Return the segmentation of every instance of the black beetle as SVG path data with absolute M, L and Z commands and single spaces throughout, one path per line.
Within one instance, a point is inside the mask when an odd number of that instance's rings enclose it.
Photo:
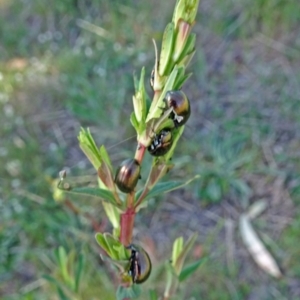
M 157 135 L 156 133 L 152 142 L 148 148 L 149 153 L 154 156 L 160 156 L 164 155 L 168 152 L 172 145 L 173 140 L 172 138 L 172 134 L 170 129 L 162 129 Z

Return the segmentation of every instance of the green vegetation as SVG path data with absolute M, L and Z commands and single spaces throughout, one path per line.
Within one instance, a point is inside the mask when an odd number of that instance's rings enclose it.
M 150 249 L 158 262 L 154 268 L 154 277 L 147 287 L 161 288 L 160 267 L 169 257 L 171 244 L 179 232 L 186 236 L 191 231 L 198 231 L 198 250 L 193 253 L 196 259 L 205 255 L 207 259 L 195 276 L 182 285 L 178 299 L 269 299 L 299 299 L 299 230 L 300 162 L 299 158 L 300 106 L 300 45 L 299 32 L 300 5 L 298 0 L 282 1 L 214 1 L 202 0 L 195 28 L 197 36 L 197 51 L 190 68 L 193 74 L 184 90 L 191 100 L 192 111 L 190 119 L 174 157 L 175 166 L 170 176 L 181 180 L 200 174 L 199 181 L 168 197 L 163 203 L 155 198 L 136 220 L 139 225 L 137 235 Z M 127 115 L 132 111 L 133 73 L 145 66 L 148 81 L 154 62 L 154 52 L 151 38 L 160 41 L 164 27 L 172 12 L 167 1 L 58 1 L 4 1 L 0 2 L 0 273 L 0 298 L 6 300 L 57 299 L 59 289 L 52 279 L 61 280 L 71 295 L 76 287 L 76 276 L 83 256 L 80 289 L 82 299 L 114 299 L 116 283 L 112 279 L 114 272 L 99 257 L 99 249 L 94 238 L 95 232 L 107 228 L 103 208 L 92 199 L 69 198 L 69 202 L 54 202 L 53 187 L 61 169 L 68 168 L 70 174 L 83 182 L 96 181 L 96 174 L 78 147 L 77 135 L 81 126 L 89 127 L 96 141 L 108 147 L 115 167 L 135 149 L 131 142 L 134 132 Z M 255 265 L 242 243 L 236 227 L 239 215 L 254 201 L 265 198 L 269 207 L 253 224 L 260 236 L 284 271 L 283 279 L 272 279 Z M 58 247 L 65 249 L 70 275 L 61 274 Z M 74 203 L 82 211 L 77 215 L 69 203 Z M 95 229 L 91 225 L 91 218 L 96 220 Z M 229 219 L 234 224 L 233 229 L 227 225 Z

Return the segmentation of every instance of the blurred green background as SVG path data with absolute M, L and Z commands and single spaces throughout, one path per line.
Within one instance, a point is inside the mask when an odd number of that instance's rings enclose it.
M 174 179 L 188 178 L 200 173 L 201 179 L 184 189 L 153 200 L 136 218 L 135 238 L 146 245 L 154 261 L 154 273 L 144 289 L 155 288 L 161 295 L 163 288 L 160 267 L 170 256 L 172 242 L 179 235 L 187 236 L 196 230 L 199 236 L 193 257 L 205 256 L 207 260 L 190 280 L 181 287 L 176 299 L 300 299 L 300 200 L 300 0 L 202 0 L 194 30 L 197 34 L 197 51 L 190 68 L 194 74 L 183 89 L 191 100 L 192 114 L 174 158 L 176 165 L 168 177 Z M 154 63 L 153 37 L 159 44 L 165 26 L 171 19 L 175 1 L 143 1 L 23 0 L 18 1 L 0 0 L 0 266 L 0 298 L 5 300 L 22 299 L 58 299 L 55 284 L 45 280 L 43 275 L 60 276 L 54 250 L 61 246 L 76 260 L 80 252 L 85 255 L 84 275 L 80 283 L 81 299 L 114 299 L 115 271 L 99 259 L 99 250 L 94 239 L 95 228 L 91 227 L 87 214 L 97 220 L 101 230 L 110 230 L 100 204 L 90 199 L 69 198 L 84 212 L 79 215 L 63 204 L 54 202 L 52 186 L 61 169 L 67 169 L 72 176 L 95 175 L 94 171 L 78 147 L 77 136 L 80 126 L 90 127 L 97 143 L 107 147 L 115 166 L 122 160 L 133 155 L 136 145 L 134 133 L 129 121 L 129 115 L 132 110 L 133 74 L 145 66 L 148 80 Z M 282 279 L 273 279 L 254 263 L 242 242 L 238 227 L 239 216 L 253 203 L 259 200 L 267 201 L 267 210 L 253 222 L 253 226 L 282 269 Z

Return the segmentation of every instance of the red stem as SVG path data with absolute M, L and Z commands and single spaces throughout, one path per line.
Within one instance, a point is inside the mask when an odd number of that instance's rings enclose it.
M 139 143 L 138 142 L 137 150 L 136 148 L 135 158 L 139 163 L 141 165 L 143 158 L 145 154 L 146 148 L 145 146 Z
M 135 192 L 133 192 L 127 195 L 127 208 L 125 212 L 121 214 L 120 221 L 120 242 L 125 246 L 129 246 L 132 242 L 132 234 L 134 226 L 135 213 L 134 200 Z M 141 164 L 144 157 L 146 151 L 146 147 L 138 142 L 138 145 L 135 154 L 135 159 Z
M 132 235 L 134 224 L 135 215 L 135 211 L 134 208 L 130 207 L 125 211 L 125 212 L 121 214 L 121 221 L 120 241 L 123 245 L 127 247 L 128 246 L 132 243 Z

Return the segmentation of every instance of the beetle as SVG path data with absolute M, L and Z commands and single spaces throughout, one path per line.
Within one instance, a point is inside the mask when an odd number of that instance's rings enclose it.
M 166 154 L 170 149 L 172 145 L 173 140 L 172 138 L 172 134 L 170 129 L 162 129 L 157 135 L 156 133 L 152 142 L 148 148 L 149 153 L 154 156 L 161 156 Z
M 140 172 L 141 168 L 139 162 L 135 159 L 125 159 L 120 165 L 116 172 L 115 178 L 115 182 L 119 189 L 120 190 L 125 193 L 129 193 L 133 191 L 136 186 L 138 179 L 140 179 Z
M 127 248 L 131 249 L 131 255 L 129 259 L 129 264 L 127 268 L 128 272 L 128 273 L 131 277 L 133 283 L 140 284 L 146 281 L 150 275 L 152 267 L 151 261 L 149 256 L 147 252 L 141 247 L 137 245 L 133 244 L 132 244 Z
M 176 127 L 178 127 L 184 125 L 189 118 L 191 113 L 190 105 L 190 101 L 189 100 L 183 92 L 179 90 L 175 90 L 171 91 L 168 91 L 165 96 L 164 101 L 166 103 L 166 107 L 168 108 L 172 107 L 173 111 L 170 115 L 170 116 L 173 120 Z

